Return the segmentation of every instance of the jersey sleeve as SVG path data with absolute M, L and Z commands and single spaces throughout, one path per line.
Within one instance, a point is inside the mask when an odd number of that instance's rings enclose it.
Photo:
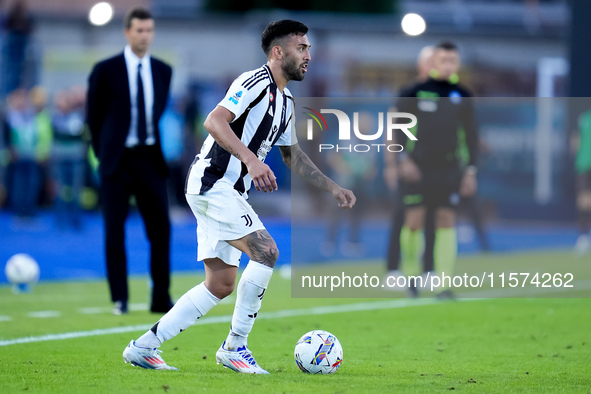
M 235 115 L 233 121 L 239 118 L 247 109 L 252 102 L 256 100 L 261 93 L 268 85 L 264 79 L 252 86 L 245 87 L 247 79 L 252 77 L 251 73 L 244 73 L 235 80 L 234 80 L 223 99 L 218 105 L 227 109 Z

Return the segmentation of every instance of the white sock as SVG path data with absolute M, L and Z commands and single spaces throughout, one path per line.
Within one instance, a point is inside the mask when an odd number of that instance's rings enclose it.
M 198 319 L 219 303 L 220 300 L 211 293 L 202 282 L 184 294 L 175 304 L 172 309 L 161 318 L 159 322 L 136 341 L 136 345 L 140 347 L 153 348 L 160 346 L 163 342 L 172 338 L 190 326 Z
M 273 272 L 273 269 L 260 263 L 251 260 L 245 269 L 238 284 L 236 304 L 232 319 L 232 323 L 225 347 L 229 350 L 234 350 L 241 346 L 245 346 L 247 342 L 247 338 L 253 326 L 257 314 L 260 309 L 263 297 Z

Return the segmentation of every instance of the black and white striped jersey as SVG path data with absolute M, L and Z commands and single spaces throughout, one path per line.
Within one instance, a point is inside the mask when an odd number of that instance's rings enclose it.
M 286 87 L 281 93 L 274 81 L 269 67 L 265 64 L 263 67 L 241 74 L 231 85 L 224 98 L 218 105 L 223 106 L 233 113 L 235 117 L 230 126 L 239 139 L 263 162 L 273 145 L 290 146 L 297 142 L 295 134 L 292 130 L 294 126 L 294 121 L 292 111 L 294 107 L 293 98 Z M 203 194 L 212 188 L 215 184 L 232 187 L 247 197 L 247 193 L 251 186 L 252 180 L 244 164 L 225 150 L 209 135 L 206 139 L 189 172 L 186 190 L 187 194 Z

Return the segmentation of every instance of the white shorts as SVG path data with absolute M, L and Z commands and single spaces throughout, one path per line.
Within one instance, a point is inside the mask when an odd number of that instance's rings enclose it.
M 256 231 L 266 229 L 250 204 L 234 188 L 214 187 L 202 195 L 196 194 L 186 194 L 187 201 L 197 220 L 198 261 L 210 258 L 219 258 L 228 265 L 239 266 L 242 252 L 226 242 L 228 240 L 236 240 Z

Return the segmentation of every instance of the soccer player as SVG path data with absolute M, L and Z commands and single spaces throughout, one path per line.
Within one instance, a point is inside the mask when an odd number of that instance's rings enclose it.
M 477 126 L 470 92 L 458 83 L 457 73 L 461 64 L 457 47 L 451 42 L 443 42 L 436 46 L 433 56 L 433 69 L 427 81 L 418 83 L 401 94 L 398 109 L 402 112 L 409 112 L 416 115 L 418 122 L 414 132 L 419 141 L 407 141 L 404 152 L 398 154 L 403 200 L 405 207 L 405 227 L 402 231 L 401 248 L 404 255 L 405 246 L 413 244 L 413 238 L 419 237 L 425 220 L 425 212 L 429 209 L 435 209 L 435 241 L 433 254 L 436 272 L 452 275 L 457 255 L 457 240 L 455 226 L 456 218 L 455 209 L 460 200 L 460 196 L 466 197 L 474 195 L 477 187 L 476 174 L 476 164 L 478 149 Z M 465 141 L 469 158 L 465 166 L 458 153 L 463 139 Z M 452 296 L 448 289 L 439 294 L 442 297 Z
M 253 209 L 246 200 L 252 182 L 258 191 L 271 192 L 278 189 L 273 171 L 263 161 L 272 147 L 278 145 L 286 165 L 311 184 L 332 193 L 340 208 L 352 208 L 356 199 L 352 192 L 339 186 L 320 171 L 298 145 L 294 129 L 293 98 L 286 86 L 290 80 L 303 81 L 310 59 L 310 44 L 306 35 L 308 28 L 302 23 L 288 19 L 269 23 L 262 35 L 261 46 L 267 57 L 267 63 L 260 68 L 240 75 L 231 85 L 222 101 L 207 117 L 204 126 L 210 133 L 192 166 L 187 179 L 187 200 L 197 219 L 198 260 L 204 260 L 206 280 L 183 295 L 169 312 L 139 339 L 131 341 L 123 353 L 124 360 L 138 366 L 151 369 L 176 369 L 167 365 L 159 355 L 158 347 L 184 330 L 233 292 L 241 253 L 246 253 L 250 259 L 238 284 L 236 303 L 229 334 L 216 354 L 216 361 L 238 372 L 246 373 L 267 374 L 257 363 L 247 345 L 247 338 L 252 328 L 279 254 L 276 244 Z
M 577 198 L 576 202 L 579 213 L 579 217 L 578 221 L 580 233 L 575 245 L 575 255 L 582 256 L 587 253 L 591 247 L 591 241 L 589 233 L 591 225 L 591 108 L 581 114 L 579 118 L 579 146 L 576 157 L 575 166 L 578 175 L 577 184 Z

